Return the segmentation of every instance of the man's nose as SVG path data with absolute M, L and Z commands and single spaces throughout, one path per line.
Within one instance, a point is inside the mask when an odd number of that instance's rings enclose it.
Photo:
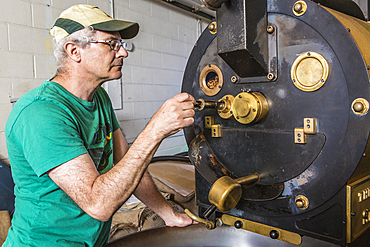
M 124 48 L 122 47 L 124 46 L 120 46 L 119 50 L 117 52 L 117 56 L 121 57 L 121 56 L 125 58 L 128 57 L 128 53 L 126 49 Z

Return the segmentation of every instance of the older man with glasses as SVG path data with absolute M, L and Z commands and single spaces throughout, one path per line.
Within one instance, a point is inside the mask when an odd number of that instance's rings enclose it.
M 57 63 L 57 71 L 56 76 L 22 96 L 14 106 L 6 125 L 7 146 L 15 184 L 16 206 L 11 228 L 4 246 L 101 246 L 108 241 L 111 219 L 116 210 L 133 194 L 146 204 L 163 219 L 168 226 L 187 226 L 193 222 L 188 216 L 175 212 L 157 190 L 146 168 L 162 140 L 193 123 L 195 99 L 186 93 L 179 94 L 165 102 L 129 148 L 120 129 L 108 96 L 101 86 L 104 82 L 122 77 L 123 59 L 128 56 L 123 39 L 133 38 L 138 33 L 139 27 L 137 23 L 115 20 L 96 7 L 89 5 L 76 5 L 64 11 L 56 21 L 51 31 L 56 43 L 54 51 Z

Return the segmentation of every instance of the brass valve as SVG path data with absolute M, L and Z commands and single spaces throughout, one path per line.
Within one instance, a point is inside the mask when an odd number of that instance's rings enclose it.
M 234 100 L 234 96 L 230 95 L 226 95 L 217 101 L 213 100 L 209 100 L 199 99 L 196 102 L 195 108 L 199 111 L 206 109 L 216 109 L 218 112 L 219 116 L 225 119 L 229 119 L 233 116 L 231 112 L 232 104 Z
M 267 100 L 261 93 L 257 92 L 244 92 L 237 95 L 234 100 L 232 106 L 232 113 L 235 119 L 239 122 L 243 124 L 248 124 L 253 122 L 257 122 L 263 119 L 267 116 L 268 110 L 269 109 Z

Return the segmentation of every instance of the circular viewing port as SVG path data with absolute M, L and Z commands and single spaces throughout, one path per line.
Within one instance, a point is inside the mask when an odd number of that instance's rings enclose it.
M 223 85 L 223 76 L 221 71 L 216 65 L 210 64 L 203 68 L 201 72 L 199 80 L 200 86 L 200 87 L 205 94 L 209 96 L 213 96 L 217 94 L 221 89 Z
M 303 91 L 307 92 L 311 92 L 320 89 L 326 82 L 328 80 L 330 69 L 329 65 L 327 61 L 321 54 L 314 52 L 306 52 L 297 57 L 292 66 L 291 71 L 291 77 L 294 84 L 297 88 Z

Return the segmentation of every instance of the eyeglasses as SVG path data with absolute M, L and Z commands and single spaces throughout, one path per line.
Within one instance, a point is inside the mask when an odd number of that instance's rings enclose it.
M 87 41 L 90 43 L 104 43 L 109 45 L 111 50 L 117 51 L 119 50 L 121 46 L 126 50 L 127 44 L 127 43 L 122 40 L 113 40 L 107 41 L 101 40 L 98 40 L 94 41 Z

